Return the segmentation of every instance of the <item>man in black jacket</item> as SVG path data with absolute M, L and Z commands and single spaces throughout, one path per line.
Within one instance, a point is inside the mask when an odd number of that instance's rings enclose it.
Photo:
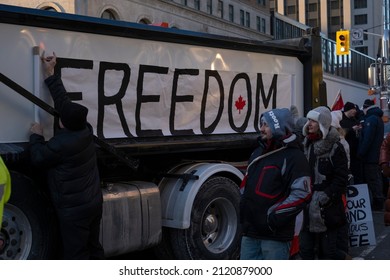
M 260 145 L 252 154 L 247 168 L 247 172 L 242 184 L 242 197 L 240 207 L 240 213 L 243 235 L 241 246 L 241 259 L 288 259 L 290 246 L 294 234 L 296 218 L 309 200 L 311 195 L 310 178 L 310 168 L 299 143 L 296 135 L 292 133 L 294 125 L 292 116 L 288 108 L 270 110 L 262 114 L 260 128 Z
M 55 107 L 60 113 L 59 127 L 49 141 L 45 142 L 42 127 L 36 123 L 31 128 L 30 144 L 31 160 L 36 166 L 47 168 L 48 172 L 48 185 L 51 198 L 57 214 L 62 240 L 64 259 L 104 259 L 104 251 L 99 241 L 100 223 L 102 216 L 102 205 L 103 201 L 97 164 L 95 146 L 93 138 L 92 128 L 87 122 L 88 109 L 80 104 L 71 102 L 67 95 L 60 77 L 54 74 L 54 67 L 56 63 L 56 57 L 54 53 L 53 56 L 47 57 L 42 56 L 45 80 L 54 101 Z
M 350 170 L 354 178 L 354 183 L 359 184 L 363 183 L 362 168 L 362 164 L 361 159 L 357 158 L 357 153 L 359 142 L 359 138 L 361 127 L 359 118 L 358 113 L 358 106 L 350 102 L 346 102 L 343 109 L 342 118 L 339 123 L 341 127 L 345 132 L 345 140 L 348 142 L 350 150 L 349 149 L 350 163 Z

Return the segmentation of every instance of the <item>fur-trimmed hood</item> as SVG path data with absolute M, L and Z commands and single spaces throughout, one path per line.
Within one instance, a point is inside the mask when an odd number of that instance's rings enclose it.
M 330 151 L 335 143 L 340 140 L 340 135 L 336 128 L 335 128 L 331 126 L 327 135 L 324 139 L 320 139 L 316 141 L 313 142 L 314 154 L 317 156 L 319 156 L 326 153 Z M 306 150 L 307 146 L 312 142 L 306 136 L 304 140 L 304 146 Z

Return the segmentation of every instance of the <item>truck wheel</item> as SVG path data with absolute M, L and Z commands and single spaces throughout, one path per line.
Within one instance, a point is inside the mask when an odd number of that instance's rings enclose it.
M 1 230 L 2 234 L 5 239 L 5 246 L 0 253 L 0 259 L 47 259 L 51 258 L 54 251 L 55 239 L 55 234 L 53 230 L 54 221 L 51 210 L 46 206 L 48 205 L 28 178 L 18 173 L 11 172 L 11 178 L 12 186 L 10 199 L 4 208 L 2 228 Z
M 198 193 L 195 199 L 191 215 L 191 224 L 189 228 L 184 230 L 175 229 L 171 229 L 171 243 L 176 259 L 237 259 L 239 255 L 240 234 L 239 227 L 239 201 L 240 197 L 238 185 L 226 177 L 212 177 L 203 184 Z

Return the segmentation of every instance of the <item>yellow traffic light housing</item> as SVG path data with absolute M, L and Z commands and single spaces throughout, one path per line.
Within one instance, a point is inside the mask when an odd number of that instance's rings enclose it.
M 339 55 L 348 55 L 349 53 L 349 46 L 350 42 L 349 39 L 350 37 L 349 30 L 344 30 L 340 31 L 337 31 L 336 34 L 336 54 Z

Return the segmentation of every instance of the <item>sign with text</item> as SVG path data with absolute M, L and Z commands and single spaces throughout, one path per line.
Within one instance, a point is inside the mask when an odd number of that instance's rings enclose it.
M 368 188 L 367 184 L 361 184 L 357 185 L 351 185 L 347 187 L 347 209 L 346 214 L 349 226 L 349 243 L 350 247 L 357 247 L 369 245 L 376 245 L 375 233 L 374 228 L 369 196 Z
M 363 33 L 364 33 L 363 29 L 352 29 L 351 32 L 351 45 L 354 46 L 362 46 L 363 44 Z

